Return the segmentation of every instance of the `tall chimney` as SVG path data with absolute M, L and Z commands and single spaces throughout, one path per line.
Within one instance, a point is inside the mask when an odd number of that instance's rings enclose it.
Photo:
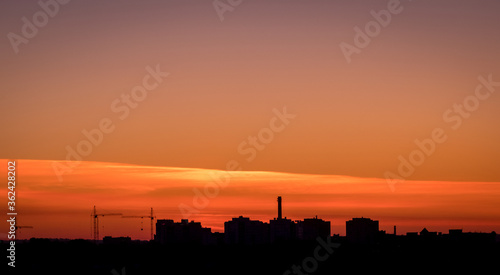
M 278 202 L 278 220 L 281 220 L 282 218 L 282 200 L 281 196 L 278 196 L 277 200 Z
M 394 235 L 396 235 L 396 225 L 394 225 Z

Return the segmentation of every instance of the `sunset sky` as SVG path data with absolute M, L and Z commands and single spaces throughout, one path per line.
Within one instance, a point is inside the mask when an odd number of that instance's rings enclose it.
M 91 210 L 95 204 L 99 213 L 119 213 L 136 216 L 148 215 L 152 206 L 158 219 L 173 219 L 178 222 L 183 218 L 202 222 L 202 226 L 209 227 L 214 231 L 223 232 L 224 222 L 240 215 L 268 222 L 277 216 L 277 194 L 283 197 L 283 216 L 293 220 L 300 220 L 316 216 L 332 222 L 332 234 L 345 235 L 345 222 L 353 217 L 369 217 L 380 221 L 380 229 L 392 233 L 395 224 L 400 235 L 408 231 L 420 231 L 424 227 L 432 231 L 446 232 L 451 228 L 461 228 L 465 231 L 476 231 L 491 232 L 500 228 L 500 184 L 492 182 L 466 182 L 408 181 L 397 185 L 396 192 L 391 192 L 384 179 L 328 175 L 297 174 L 273 172 L 222 171 L 216 170 L 128 165 L 113 163 L 83 162 L 60 184 L 52 171 L 52 161 L 19 160 L 16 165 L 19 176 L 17 187 L 18 225 L 32 225 L 34 229 L 20 229 L 21 238 L 37 237 L 84 238 L 91 239 Z M 141 232 L 141 219 L 128 219 L 117 216 L 100 217 L 100 236 L 130 236 L 134 238 L 149 239 L 150 221 L 144 218 Z M 180 208 L 199 210 L 183 215 Z M 2 196 L 0 203 L 6 204 L 6 198 Z M 225 179 L 219 185 L 215 179 Z M 6 169 L 3 165 L 1 172 L 6 174 Z
M 141 213 L 157 208 L 157 217 L 180 219 L 179 203 L 192 204 L 193 188 L 212 182 L 210 171 L 226 171 L 228 164 L 241 170 L 195 218 L 220 232 L 224 220 L 243 214 L 266 221 L 274 217 L 276 196 L 283 195 L 286 215 L 298 220 L 315 215 L 332 220 L 332 232 L 343 234 L 345 220 L 362 215 L 381 220 L 381 229 L 390 229 L 395 224 L 412 231 L 428 224 L 442 231 L 452 226 L 473 230 L 500 231 L 500 142 L 500 70 L 499 1 L 409 1 L 245 0 L 231 7 L 226 0 L 69 1 L 41 0 L 52 5 L 44 8 L 36 1 L 0 1 L 0 61 L 0 92 L 0 156 L 3 175 L 9 158 L 19 160 L 19 210 L 34 229 L 20 232 L 29 236 L 90 238 L 90 212 L 93 204 L 103 211 Z M 145 220 L 142 234 L 133 231 L 139 220 L 104 217 L 104 226 L 113 227 L 109 234 L 147 238 L 150 226 Z M 385 180 L 388 172 L 402 179 L 391 189 Z M 357 52 L 346 58 L 341 45 L 357 46 Z M 390 13 L 383 27 L 373 15 Z M 378 26 L 377 34 L 360 38 L 359 30 L 366 34 Z M 47 8 L 52 14 L 40 23 Z M 258 145 L 252 146 L 252 136 L 257 138 Z M 7 205 L 2 194 L 0 203 Z

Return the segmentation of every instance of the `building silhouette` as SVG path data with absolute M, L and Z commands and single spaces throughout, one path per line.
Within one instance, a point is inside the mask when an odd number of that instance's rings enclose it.
M 224 233 L 212 232 L 210 228 L 203 228 L 200 222 L 189 221 L 185 218 L 179 222 L 175 222 L 170 219 L 158 219 L 156 225 L 156 233 L 154 240 L 162 244 L 219 244 L 224 243 L 232 245 L 255 245 L 273 243 L 278 241 L 301 240 L 314 240 L 318 237 L 327 238 L 330 234 L 331 230 L 329 221 L 325 221 L 317 217 L 301 220 L 293 221 L 282 216 L 282 199 L 278 196 L 278 217 L 271 220 L 268 223 L 257 220 L 252 220 L 247 217 L 240 216 L 224 223 Z
M 211 229 L 202 227 L 201 223 L 192 221 L 190 222 L 186 219 L 182 219 L 181 222 L 177 223 L 172 220 L 168 219 L 164 219 L 160 220 L 157 220 L 156 226 L 156 230 L 155 241 L 164 244 L 182 243 L 203 244 L 208 244 L 214 241 L 212 239 Z
M 228 244 L 240 244 L 247 245 L 273 243 L 278 241 L 301 240 L 314 240 L 318 237 L 327 238 L 330 234 L 330 222 L 315 217 L 315 218 L 294 221 L 282 217 L 282 198 L 278 196 L 278 208 L 277 217 L 267 223 L 240 216 L 224 223 L 224 241 Z
M 237 245 L 254 245 L 271 244 L 293 240 L 298 241 L 313 241 L 319 237 L 325 239 L 331 236 L 331 222 L 315 217 L 302 220 L 293 220 L 283 217 L 282 199 L 279 195 L 278 199 L 277 216 L 268 223 L 242 216 L 236 217 L 224 223 L 224 233 L 212 232 L 210 228 L 202 227 L 201 223 L 182 219 L 179 223 L 169 219 L 158 219 L 156 225 L 156 234 L 153 239 L 160 244 L 172 244 Z M 396 235 L 396 229 L 394 225 L 394 234 L 388 234 L 384 231 L 379 231 L 379 221 L 361 217 L 346 221 L 346 237 L 334 236 L 337 240 L 345 240 L 349 243 L 358 244 L 376 245 L 382 243 L 392 243 L 401 241 L 434 243 L 445 242 L 456 242 L 473 244 L 477 243 L 488 244 L 499 242 L 500 238 L 494 231 L 490 233 L 472 232 L 463 233 L 461 229 L 450 229 L 448 234 L 430 231 L 424 228 L 419 232 L 408 232 L 404 235 Z M 104 243 L 116 244 L 130 242 L 130 238 L 118 238 L 104 237 Z
M 105 236 L 103 239 L 103 244 L 111 245 L 128 244 L 132 242 L 132 239 L 129 237 L 117 237 Z
M 282 199 L 279 195 L 277 199 L 278 205 L 278 217 L 274 219 L 269 221 L 270 229 L 270 241 L 273 242 L 282 240 L 290 240 L 296 238 L 296 224 L 291 220 L 286 218 L 282 218 Z
M 317 216 L 310 219 L 305 219 L 302 221 L 296 221 L 296 230 L 297 238 L 303 240 L 315 240 L 317 237 L 326 238 L 331 235 L 331 224 L 329 221 L 325 221 L 317 218 Z
M 427 240 L 432 240 L 436 239 L 438 235 L 441 235 L 441 232 L 438 232 L 440 233 L 434 231 L 430 231 L 425 228 L 423 228 L 420 233 L 419 235 L 423 238 Z
M 227 244 L 242 244 L 247 245 L 260 244 L 264 244 L 269 242 L 269 224 L 256 220 L 250 220 L 250 218 L 240 216 L 224 223 L 224 239 Z
M 296 226 L 295 222 L 289 219 L 285 218 L 283 219 L 278 219 L 270 220 L 270 240 L 271 242 L 292 240 L 296 238 Z
M 368 218 L 360 217 L 362 218 L 354 218 L 346 222 L 346 237 L 348 241 L 355 243 L 374 243 L 379 235 L 379 221 L 375 220 L 372 220 Z

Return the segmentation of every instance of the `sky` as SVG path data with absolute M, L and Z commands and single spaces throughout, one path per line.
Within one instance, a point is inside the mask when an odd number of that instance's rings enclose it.
M 42 237 L 49 238 L 78 238 L 91 239 L 91 212 L 95 204 L 97 213 L 120 213 L 125 216 L 148 216 L 152 206 L 156 219 L 172 219 L 177 222 L 184 218 L 196 221 L 216 232 L 223 232 L 224 222 L 239 216 L 243 216 L 266 222 L 277 217 L 277 194 L 282 196 L 284 217 L 294 220 L 317 217 L 331 222 L 331 233 L 345 235 L 345 222 L 354 217 L 368 217 L 379 221 L 380 229 L 393 234 L 393 226 L 397 226 L 397 233 L 420 232 L 424 227 L 431 231 L 448 233 L 448 229 L 462 229 L 466 232 L 474 231 L 491 232 L 500 228 L 500 184 L 491 182 L 406 181 L 396 185 L 396 191 L 392 193 L 385 179 L 330 175 L 300 174 L 271 172 L 211 170 L 196 168 L 145 166 L 104 162 L 83 162 L 59 184 L 52 170 L 53 161 L 18 160 L 15 165 L 18 176 L 16 187 L 17 222 L 21 226 L 33 226 L 32 229 L 20 229 L 18 238 Z M 99 217 L 100 236 L 129 236 L 133 238 L 146 240 L 150 238 L 150 220 L 137 218 L 122 218 L 118 216 Z M 2 196 L 0 202 L 7 205 L 7 198 Z M 0 239 L 6 239 L 6 231 L 2 231 Z M 6 174 L 7 169 L 3 164 L 0 172 Z
M 500 69 L 499 2 L 494 0 L 474 1 L 364 1 L 288 0 L 200 1 L 192 0 L 158 1 L 45 0 L 41 1 L 1 1 L 0 6 L 0 61 L 1 92 L 0 97 L 0 158 L 24 161 L 38 160 L 43 167 L 50 166 L 40 175 L 53 189 L 75 178 L 74 169 L 118 163 L 140 167 L 188 168 L 198 171 L 227 170 L 228 165 L 249 172 L 256 171 L 300 175 L 316 184 L 316 177 L 346 177 L 384 181 L 384 197 L 398 191 L 404 183 L 436 182 L 440 196 L 448 197 L 456 184 L 469 186 L 463 190 L 482 193 L 487 186 L 499 184 L 500 130 L 497 126 L 500 115 Z M 272 206 L 277 194 L 266 194 L 270 197 L 253 197 Z M 89 196 L 80 211 L 88 211 L 94 203 Z M 37 185 L 32 171 L 23 170 L 33 181 L 27 189 Z M 397 182 L 395 190 L 387 189 L 386 179 Z M 303 213 L 293 212 L 298 218 Z

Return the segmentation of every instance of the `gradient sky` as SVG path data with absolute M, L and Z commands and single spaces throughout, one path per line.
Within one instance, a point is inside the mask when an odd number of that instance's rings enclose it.
M 0 43 L 1 61 L 0 125 L 4 134 L 0 136 L 0 156 L 7 158 L 32 159 L 66 159 L 66 146 L 75 146 L 83 137 L 81 130 L 95 128 L 103 117 L 112 118 L 117 128 L 85 160 L 169 166 L 223 169 L 228 159 L 243 158 L 237 151 L 238 144 L 268 125 L 273 108 L 287 107 L 298 118 L 250 163 L 245 163 L 244 170 L 257 170 L 381 177 L 385 171 L 397 169 L 399 155 L 407 156 L 415 148 L 414 139 L 428 137 L 435 127 L 450 127 L 441 119 L 444 112 L 474 92 L 480 75 L 492 74 L 494 80 L 500 81 L 500 39 L 498 35 L 500 2 L 496 1 L 401 1 L 402 13 L 392 16 L 391 22 L 348 64 L 339 47 L 342 42 L 353 44 L 355 26 L 362 26 L 374 19 L 369 11 L 386 9 L 388 1 L 244 1 L 220 21 L 211 1 L 73 1 L 61 7 L 59 13 L 15 54 L 6 36 L 10 32 L 21 34 L 22 16 L 30 18 L 41 9 L 35 1 L 1 1 L 0 31 L 4 36 Z M 500 97 L 493 93 L 457 131 L 448 131 L 450 139 L 409 178 L 428 180 L 500 181 L 498 166 L 500 159 L 500 128 L 496 127 L 500 113 Z M 141 82 L 146 72 L 144 67 L 157 65 L 171 74 L 124 120 L 120 121 L 110 108 L 112 102 Z
M 97 163 L 125 163 L 149 167 L 175 167 L 225 170 L 227 162 L 235 159 L 243 171 L 265 171 L 304 176 L 303 182 L 319 184 L 316 177 L 342 175 L 364 180 L 373 179 L 381 181 L 387 171 L 397 173 L 402 157 L 406 159 L 418 148 L 413 141 L 428 139 L 435 128 L 442 128 L 447 138 L 405 179 L 428 186 L 429 182 L 440 185 L 435 196 L 453 196 L 455 183 L 464 182 L 467 192 L 483 194 L 493 184 L 500 182 L 500 126 L 500 97 L 497 90 L 484 100 L 456 130 L 442 116 L 456 104 L 473 95 L 481 76 L 500 82 L 499 1 L 400 1 L 401 13 L 391 15 L 391 21 L 348 63 L 340 47 L 341 43 L 355 44 L 355 27 L 362 28 L 374 19 L 371 12 L 387 9 L 389 1 L 265 0 L 246 0 L 220 18 L 211 1 L 179 0 L 112 1 L 74 0 L 59 7 L 59 11 L 15 52 L 9 40 L 10 32 L 21 36 L 25 17 L 30 21 L 41 8 L 37 1 L 0 1 L 0 62 L 1 91 L 0 96 L 0 159 L 66 160 L 69 148 L 74 148 L 86 138 L 81 131 L 98 128 L 102 119 L 109 119 L 114 127 L 81 163 L 78 169 Z M 170 74 L 122 120 L 110 106 L 143 82 L 148 67 L 159 67 Z M 274 109 L 284 110 L 297 116 L 250 161 L 237 149 L 241 144 L 267 127 L 275 115 Z M 73 173 L 63 176 L 62 183 L 45 169 L 41 176 L 54 191 L 70 181 L 84 182 Z M 252 198 L 262 201 L 263 216 L 271 218 L 276 192 Z M 108 211 L 117 208 L 95 200 L 85 195 L 79 210 L 85 214 L 95 202 Z M 384 181 L 384 196 L 372 195 L 380 203 L 391 193 Z M 25 170 L 32 182 L 27 190 L 38 185 L 34 172 Z M 316 213 L 293 212 L 298 219 Z M 138 203 L 144 209 L 163 206 Z M 98 181 L 107 186 L 110 174 Z M 499 211 L 498 205 L 488 211 Z M 31 201 L 32 211 L 38 208 Z

